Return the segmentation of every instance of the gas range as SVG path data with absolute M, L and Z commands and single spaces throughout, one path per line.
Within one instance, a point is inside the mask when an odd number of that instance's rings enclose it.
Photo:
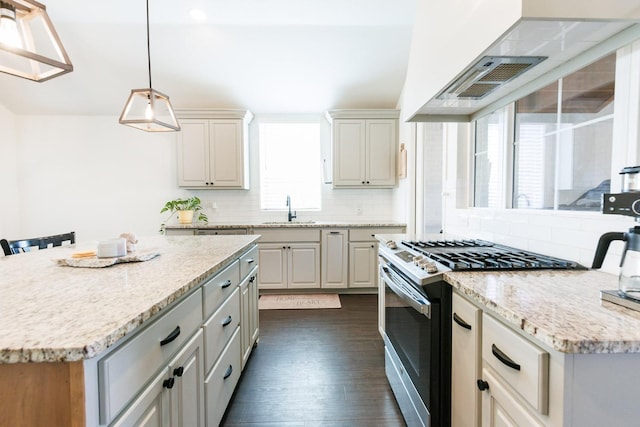
M 410 278 L 415 283 L 423 285 L 440 280 L 443 272 L 454 271 L 536 270 L 541 269 L 586 269 L 573 261 L 566 260 L 477 239 L 443 240 L 412 240 L 408 239 L 398 242 L 388 241 L 386 245 L 380 244 L 380 255 L 392 265 Z

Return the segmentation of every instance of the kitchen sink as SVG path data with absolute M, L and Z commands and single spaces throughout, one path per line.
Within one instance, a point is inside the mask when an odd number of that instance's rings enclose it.
M 268 225 L 299 225 L 310 224 L 314 224 L 317 222 L 315 221 L 270 221 L 268 222 L 264 222 L 261 224 Z

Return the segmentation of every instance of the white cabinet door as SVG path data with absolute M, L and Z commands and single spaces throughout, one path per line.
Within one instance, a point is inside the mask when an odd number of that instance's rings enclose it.
M 250 301 L 249 276 L 242 283 L 240 287 L 241 297 L 241 319 L 240 326 L 242 354 L 242 368 L 243 370 L 251 351 L 251 323 L 250 316 L 251 306 Z
M 366 134 L 365 121 L 358 119 L 353 120 L 348 119 L 346 120 L 335 120 L 333 124 L 333 148 L 334 152 L 333 165 L 334 171 L 333 182 L 334 186 L 360 186 L 365 185 L 366 177 L 366 160 L 365 156 L 366 148 Z
M 165 393 L 168 379 L 168 367 L 160 372 L 135 400 L 131 406 L 122 414 L 123 415 L 110 426 L 115 427 L 127 427 L 131 426 L 152 427 L 162 427 L 168 425 L 170 417 L 169 393 Z
M 347 230 L 322 230 L 322 288 L 347 288 L 348 284 L 348 244 Z
M 241 120 L 213 120 L 209 122 L 209 153 L 210 175 L 210 185 L 214 187 L 235 187 L 242 188 L 244 185 L 244 173 L 243 162 L 244 156 L 242 134 L 242 124 Z
M 394 186 L 396 183 L 396 155 L 397 137 L 396 120 L 386 119 L 381 119 L 377 120 L 366 120 L 367 147 L 366 156 L 366 184 L 372 186 Z
M 286 289 L 288 285 L 288 276 L 287 265 L 288 252 L 286 244 L 276 243 L 260 243 L 259 248 L 260 284 L 260 289 Z
M 316 243 L 293 243 L 287 246 L 288 254 L 288 278 L 289 276 L 288 288 L 320 288 L 320 244 Z M 260 266 L 264 265 L 260 261 Z M 261 271 L 261 278 L 263 274 Z
M 481 394 L 475 382 L 481 377 L 481 342 L 482 330 L 481 325 L 482 311 L 454 292 L 452 303 L 452 382 L 451 427 L 478 427 L 480 419 L 480 402 Z
M 173 387 L 169 388 L 171 415 L 171 427 L 204 427 L 204 372 L 203 349 L 203 333 L 200 329 L 197 333 L 169 365 L 169 374 L 174 380 Z
M 500 380 L 498 376 L 494 376 L 490 369 L 484 368 L 482 371 L 482 377 L 488 384 L 489 388 L 482 393 L 482 427 L 539 427 L 544 425 L 526 407 L 515 398 L 513 391 L 509 391 L 506 385 Z
M 192 188 L 241 189 L 249 189 L 248 168 L 248 122 L 252 116 L 249 114 L 245 115 L 236 113 L 228 113 L 232 116 L 225 119 L 223 115 L 210 113 L 209 117 L 220 117 L 218 118 L 206 118 L 208 114 L 201 114 L 196 118 L 180 118 L 181 130 L 177 135 L 178 161 L 177 160 L 178 186 Z
M 366 288 L 377 287 L 378 270 L 377 255 L 377 248 L 376 243 L 370 242 L 353 242 L 349 244 L 349 288 Z
M 256 343 L 259 337 L 259 307 L 258 272 L 250 278 L 249 287 L 249 317 L 251 337 L 251 341 L 252 347 Z
M 177 133 L 178 161 L 178 185 L 186 187 L 206 187 L 206 183 L 209 182 L 209 120 L 186 119 L 180 121 L 181 131 Z
M 397 119 L 334 119 L 333 124 L 333 187 L 359 187 L 386 188 L 396 186 Z

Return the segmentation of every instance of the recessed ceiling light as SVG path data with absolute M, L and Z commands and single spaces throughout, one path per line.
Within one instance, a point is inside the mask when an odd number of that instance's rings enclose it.
M 190 16 L 196 21 L 204 21 L 208 18 L 206 14 L 203 10 L 199 9 L 193 9 L 191 10 L 190 11 Z

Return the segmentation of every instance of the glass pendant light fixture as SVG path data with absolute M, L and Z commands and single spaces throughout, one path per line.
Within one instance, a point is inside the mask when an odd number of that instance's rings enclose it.
M 168 96 L 153 89 L 151 79 L 150 39 L 149 34 L 149 0 L 146 3 L 148 68 L 149 88 L 141 89 L 132 89 L 130 95 L 119 119 L 119 123 L 134 127 L 148 132 L 179 131 L 180 127 L 176 118 Z
M 0 2 L 0 72 L 13 75 L 38 82 L 42 82 L 72 71 L 73 67 L 56 31 L 47 14 L 45 6 L 32 0 L 6 0 Z

